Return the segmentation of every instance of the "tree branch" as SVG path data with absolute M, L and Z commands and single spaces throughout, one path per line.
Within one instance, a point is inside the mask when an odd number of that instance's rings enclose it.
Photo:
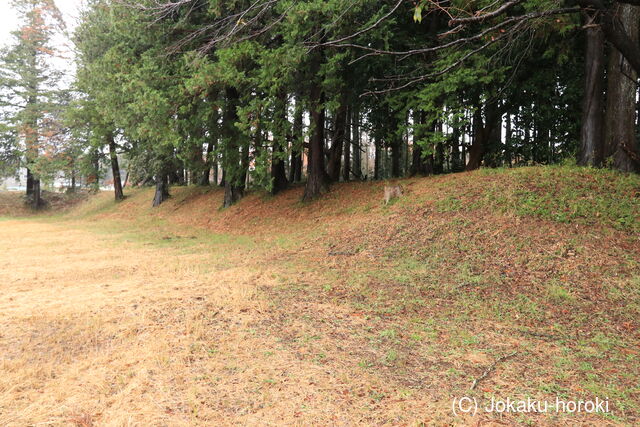
M 606 6 L 601 0 L 577 0 L 577 3 L 583 8 L 599 14 L 601 27 L 606 37 L 630 64 L 639 75 L 640 73 L 640 47 L 636 45 L 626 32 L 621 22 L 614 14 L 611 8 Z M 640 0 L 628 0 L 624 1 L 620 1 L 620 3 L 634 4 L 640 4 Z
M 471 17 L 463 18 L 454 18 L 449 21 L 449 26 L 462 25 L 472 23 L 483 22 L 488 19 L 496 17 L 505 13 L 512 7 L 523 2 L 523 0 L 514 0 L 507 2 L 494 11 L 481 14 L 476 13 L 476 15 Z

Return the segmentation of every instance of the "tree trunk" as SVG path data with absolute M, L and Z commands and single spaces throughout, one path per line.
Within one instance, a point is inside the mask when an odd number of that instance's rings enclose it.
M 28 86 L 28 90 L 30 94 L 27 101 L 27 106 L 24 110 L 26 117 L 25 140 L 27 171 L 27 185 L 26 192 L 28 196 L 32 196 L 32 208 L 37 209 L 41 208 L 40 185 L 39 177 L 34 176 L 30 166 L 33 161 L 39 156 L 39 149 L 38 145 L 39 141 L 38 120 L 36 113 L 29 108 L 37 103 L 37 97 L 38 89 L 37 78 L 31 80 Z M 26 64 L 28 71 L 38 73 L 38 53 L 35 46 L 29 49 L 29 58 Z
M 512 132 L 512 127 L 511 114 L 506 114 L 505 137 L 505 161 L 510 169 L 512 166 L 512 148 L 511 144 Z
M 522 164 L 527 165 L 531 157 L 530 149 L 531 145 L 531 129 L 529 125 L 524 125 L 524 137 L 523 141 L 524 141 L 522 149 Z
M 451 146 L 451 172 L 460 172 L 462 163 L 460 155 L 460 134 L 461 134 L 459 126 L 455 126 L 453 129 L 450 140 Z
M 591 26 L 586 29 L 585 80 L 585 89 L 583 97 L 583 110 L 582 114 L 580 150 L 578 157 L 578 164 L 584 166 L 600 166 L 602 162 L 603 132 L 603 112 L 602 103 L 603 99 L 604 41 L 604 35 L 598 26 Z
M 383 162 L 382 155 L 383 152 L 382 147 L 382 142 L 377 135 L 374 140 L 375 151 L 374 156 L 374 180 L 378 180 L 382 179 L 382 160 Z
M 434 148 L 434 174 L 442 174 L 444 171 L 444 151 L 443 142 L 441 138 L 442 134 L 442 123 L 437 119 L 434 124 L 434 134 L 439 136 Z
M 472 122 L 472 141 L 468 151 L 469 159 L 464 170 L 469 171 L 474 170 L 479 168 L 484 154 L 484 139 L 483 130 L 484 128 L 482 116 L 482 106 L 478 97 L 476 94 L 473 104 L 474 108 Z
M 486 123 L 483 123 L 481 105 L 477 100 L 476 108 L 473 117 L 473 141 L 469 151 L 469 160 L 466 166 L 465 170 L 470 171 L 478 169 L 482 163 L 487 147 L 492 139 L 496 140 L 497 131 L 499 131 L 500 117 L 499 109 L 496 101 L 488 103 L 485 108 L 486 118 Z
M 100 182 L 99 184 L 100 176 L 100 153 L 97 149 L 93 151 L 91 157 L 91 162 L 93 169 L 92 173 L 87 177 L 87 183 L 91 185 L 91 192 L 98 192 L 100 188 Z
M 303 121 L 303 109 L 301 95 L 297 93 L 296 98 L 296 102 L 294 114 L 293 131 L 291 154 L 290 175 L 289 182 L 300 182 L 302 178 L 302 168 L 303 164 L 302 155 L 304 148 Z
M 107 136 L 108 140 L 110 159 L 112 170 L 115 200 L 119 201 L 124 199 L 123 189 L 122 184 L 120 171 L 118 159 L 116 149 L 116 145 L 113 134 L 109 133 Z
M 358 107 L 354 107 L 352 113 L 353 117 L 352 118 L 353 135 L 352 139 L 353 151 L 353 161 L 352 172 L 354 176 L 358 179 L 362 179 L 362 164 L 361 157 L 362 159 L 361 146 L 360 123 L 360 115 Z
M 577 3 L 585 9 L 592 11 L 595 9 L 596 16 L 599 24 L 606 37 L 607 41 L 616 47 L 622 54 L 634 69 L 636 73 L 640 73 L 640 48 L 637 42 L 637 34 L 632 34 L 628 32 L 620 18 L 618 9 L 608 4 L 614 2 L 604 2 L 596 0 L 577 0 Z M 637 0 L 633 1 L 627 0 L 621 0 L 614 3 L 616 6 L 623 3 L 639 5 Z
M 26 171 L 27 173 L 26 194 L 28 196 L 33 194 L 34 188 L 34 178 L 32 173 L 30 169 L 28 167 Z
M 42 204 L 40 184 L 40 179 L 35 176 L 32 172 L 30 168 L 27 168 L 27 183 L 26 194 L 29 196 L 32 209 L 37 210 L 41 208 Z M 31 146 L 27 147 L 27 152 L 32 154 L 34 150 Z M 27 163 L 29 163 L 31 157 L 28 153 Z M 30 144 L 34 144 L 32 141 Z
M 640 167 L 635 130 L 636 110 L 636 86 L 638 75 L 616 48 L 612 47 L 608 65 L 607 78 L 608 83 L 603 150 L 603 158 L 604 162 L 623 172 L 631 172 L 638 171 Z M 640 7 L 626 4 L 617 4 L 616 11 L 625 30 L 637 45 L 639 37 Z
M 239 94 L 236 88 L 232 87 L 225 88 L 226 102 L 222 125 L 224 144 L 223 166 L 225 195 L 224 196 L 223 207 L 226 208 L 237 202 L 244 194 L 246 177 L 245 162 L 248 167 L 248 151 L 243 149 L 242 158 L 240 153 L 239 136 L 236 126 L 238 119 L 237 109 L 239 98 Z
M 343 91 L 341 98 L 339 107 L 337 108 L 334 123 L 334 129 L 332 145 L 330 149 L 329 160 L 327 167 L 327 172 L 331 182 L 335 182 L 339 181 L 341 164 L 345 135 L 345 131 L 347 115 L 346 95 Z
M 502 161 L 502 140 L 501 136 L 502 126 L 502 119 L 500 111 L 500 105 L 499 101 L 488 103 L 486 107 L 486 121 L 485 125 L 486 139 L 484 142 L 485 151 L 483 158 L 485 165 L 492 168 L 498 167 Z
M 636 118 L 636 124 L 635 122 L 636 128 L 636 132 L 639 136 L 640 134 L 640 87 L 636 89 L 636 100 L 637 98 L 636 107 L 636 113 L 637 111 Z
M 206 132 L 205 126 L 199 125 L 189 137 L 190 141 L 189 147 L 190 153 L 190 158 L 188 163 L 183 166 L 189 166 L 189 168 L 185 167 L 184 170 L 181 181 L 187 184 L 200 184 L 206 170 L 210 169 L 208 158 L 203 158 L 203 143 Z M 195 115 L 195 111 L 191 114 Z
M 209 98 L 213 107 L 209 117 L 207 129 L 208 131 L 208 140 L 205 158 L 204 161 L 204 169 L 198 185 L 205 186 L 210 185 L 211 171 L 212 167 L 214 170 L 214 185 L 217 185 L 218 171 L 217 158 L 211 158 L 217 144 L 220 133 L 219 118 L 220 114 L 216 99 L 219 94 L 217 91 L 209 94 Z
M 410 176 L 421 175 L 426 176 L 428 172 L 426 166 L 421 142 L 425 134 L 424 129 L 426 118 L 425 112 L 421 110 L 415 110 L 413 123 L 414 123 L 412 152 L 412 162 L 410 170 Z
M 33 184 L 32 203 L 32 207 L 35 211 L 36 210 L 40 209 L 43 205 L 43 203 L 41 197 L 40 179 L 35 179 L 34 177 Z
M 208 143 L 206 153 L 205 163 L 205 167 L 199 182 L 199 186 L 206 186 L 210 185 L 210 177 L 211 173 L 212 161 L 211 156 L 215 147 L 215 142 L 212 138 Z M 215 167 L 217 168 L 217 163 L 213 162 Z M 217 179 L 217 171 L 215 174 Z
M 165 172 L 160 174 L 155 177 L 156 184 L 156 188 L 152 206 L 157 207 L 161 205 L 165 201 L 169 198 L 169 187 L 168 176 Z
M 391 142 L 390 146 L 391 150 L 391 176 L 395 178 L 399 177 L 401 174 L 400 166 L 401 162 L 402 137 L 399 131 L 399 127 L 400 122 L 395 112 L 391 110 L 389 112 L 390 127 L 391 135 L 390 134 Z
M 467 160 L 467 147 L 465 139 L 466 139 L 464 134 L 463 134 L 462 138 L 461 151 L 460 155 L 461 161 L 460 170 L 464 170 Z M 466 125 L 465 128 L 464 132 L 468 135 L 468 128 Z
M 171 185 L 182 185 L 181 180 L 181 176 L 183 176 L 184 175 L 182 171 L 183 170 L 177 169 L 179 170 L 173 169 L 169 172 L 168 177 L 170 186 Z
M 250 179 L 249 173 L 250 157 L 250 148 L 248 144 L 244 145 L 246 146 L 241 147 L 241 178 L 239 184 L 242 188 L 243 196 L 244 194 L 244 190 L 248 187 Z
M 344 151 L 343 172 L 343 181 L 346 182 L 350 180 L 351 160 L 351 145 L 352 140 L 351 131 L 351 125 L 352 115 L 350 109 L 347 115 L 347 120 L 345 128 L 345 134 L 346 132 L 345 141 Z
M 289 122 L 287 118 L 287 95 L 285 91 L 281 89 L 276 103 L 275 126 L 272 157 L 271 170 L 272 188 L 271 193 L 274 195 L 288 187 L 289 182 L 286 175 L 285 160 L 285 153 L 284 148 L 287 143 L 287 136 L 289 133 Z
M 324 160 L 324 142 L 325 110 L 324 106 L 325 100 L 325 96 L 320 79 L 319 73 L 321 64 L 324 59 L 323 48 L 318 47 L 310 64 L 311 74 L 314 80 L 311 86 L 310 95 L 310 103 L 312 134 L 310 140 L 308 158 L 308 177 L 303 198 L 305 202 L 316 198 L 320 195 L 328 190 L 328 186 Z
M 226 208 L 231 206 L 239 201 L 243 197 L 244 193 L 244 188 L 240 186 L 232 185 L 226 180 L 224 185 L 225 191 L 224 196 L 223 207 Z
M 403 175 L 407 175 L 410 170 L 410 151 L 409 147 L 410 133 L 409 121 L 410 117 L 410 112 L 406 111 L 403 123 L 404 129 L 402 140 L 402 146 L 403 160 L 402 171 Z

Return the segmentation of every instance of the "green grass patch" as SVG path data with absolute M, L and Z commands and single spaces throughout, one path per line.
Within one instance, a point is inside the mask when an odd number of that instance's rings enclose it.
M 573 166 L 548 166 L 541 168 L 522 168 L 504 172 L 505 176 L 498 181 L 491 182 L 483 192 L 480 202 L 481 206 L 525 216 L 534 216 L 562 223 L 577 223 L 591 225 L 598 224 L 607 225 L 621 230 L 640 231 L 640 200 L 638 196 L 640 189 L 640 176 L 633 174 L 625 174 L 605 169 L 580 168 Z

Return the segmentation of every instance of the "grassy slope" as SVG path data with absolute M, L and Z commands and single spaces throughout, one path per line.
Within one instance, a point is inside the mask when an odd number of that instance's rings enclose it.
M 540 424 L 621 422 L 631 424 L 640 422 L 640 365 L 638 320 L 640 313 L 640 178 L 606 171 L 559 167 L 500 170 L 403 181 L 408 195 L 389 206 L 382 206 L 382 183 L 343 183 L 321 200 L 306 205 L 300 204 L 301 187 L 274 198 L 254 193 L 229 210 L 218 210 L 222 195 L 218 189 L 175 188 L 172 199 L 159 209 L 150 208 L 151 190 L 134 190 L 128 199 L 115 206 L 106 194 L 49 221 L 117 235 L 131 242 L 195 255 L 210 250 L 217 268 L 230 269 L 239 264 L 265 279 L 256 284 L 261 306 L 248 321 L 247 328 L 260 336 L 270 337 L 299 362 L 326 372 L 340 384 L 326 384 L 326 394 L 315 394 L 316 403 L 301 403 L 288 421 L 310 422 L 403 423 L 421 420 L 437 424 L 473 421 L 469 418 L 454 418 L 450 411 L 451 397 L 469 395 L 481 399 L 529 396 L 543 400 L 609 397 L 614 415 L 507 415 L 502 421 Z M 515 356 L 503 361 L 471 392 L 468 388 L 496 359 L 515 352 Z M 325 407 L 349 418 L 336 420 L 318 410 Z M 269 365 L 268 348 L 257 358 Z M 246 370 L 237 367 L 233 374 L 241 377 Z M 497 418 L 488 414 L 475 420 Z M 299 387 L 314 389 L 313 383 Z

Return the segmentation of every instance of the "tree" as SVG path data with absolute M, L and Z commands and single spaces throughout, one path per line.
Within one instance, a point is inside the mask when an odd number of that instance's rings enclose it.
M 169 176 L 174 177 L 187 166 L 202 166 L 202 137 L 196 137 L 196 130 L 202 131 L 202 123 L 195 123 L 190 112 L 184 113 L 194 105 L 199 109 L 204 103 L 203 95 L 195 98 L 187 86 L 188 64 L 185 58 L 168 50 L 180 38 L 160 37 L 174 29 L 174 22 L 170 17 L 150 23 L 140 11 L 104 0 L 94 0 L 90 5 L 76 34 L 76 42 L 80 52 L 78 72 L 78 87 L 86 96 L 88 110 L 94 109 L 95 113 L 87 112 L 88 120 L 99 145 L 109 148 L 112 167 L 116 176 L 118 169 L 115 139 L 116 135 L 129 144 L 127 151 L 132 169 L 142 175 L 135 178 L 141 182 L 155 182 L 156 190 L 152 204 L 158 207 L 169 195 Z M 200 156 L 193 156 L 192 146 L 183 144 L 185 132 L 195 137 L 186 139 L 191 144 L 200 146 Z
M 581 144 L 578 156 L 578 164 L 584 166 L 600 166 L 602 162 L 603 136 L 603 101 L 604 65 L 605 58 L 604 51 L 604 34 L 599 27 L 595 26 L 587 29 L 586 36 L 585 71 L 585 83 L 583 101 L 583 111 L 581 131 Z
M 612 47 L 609 57 L 609 61 L 607 73 L 607 85 L 606 110 L 602 152 L 604 161 L 619 170 L 626 172 L 640 172 L 640 156 L 638 156 L 638 149 L 635 125 L 636 119 L 636 97 L 638 78 L 638 73 L 616 47 Z M 640 39 L 640 7 L 629 4 L 618 4 L 616 13 L 621 25 L 632 40 L 637 46 Z
M 435 174 L 490 167 L 553 163 L 578 153 L 581 127 L 585 163 L 600 164 L 602 155 L 611 157 L 611 165 L 624 153 L 628 165 L 633 160 L 636 144 L 631 125 L 636 108 L 627 77 L 636 69 L 633 17 L 625 12 L 635 1 L 557 0 L 466 1 L 340 0 L 235 0 L 223 3 L 200 0 L 139 0 L 133 3 L 120 0 L 92 0 L 77 37 L 81 54 L 78 83 L 91 137 L 87 155 L 109 151 L 114 166 L 119 154 L 125 157 L 137 183 L 156 184 L 155 206 L 169 196 L 168 186 L 189 182 L 208 184 L 212 166 L 216 176 L 221 165 L 225 208 L 239 201 L 248 189 L 260 189 L 276 194 L 293 182 L 304 180 L 303 163 L 307 163 L 304 200 L 314 199 L 329 189 L 329 183 L 363 176 L 383 179 L 411 174 Z M 607 85 L 602 73 L 606 58 L 610 58 Z M 591 47 L 587 57 L 582 46 L 587 40 Z M 608 57 L 603 45 L 616 47 Z M 583 120 L 579 113 L 581 100 L 585 106 Z M 623 68 L 614 67 L 624 57 Z
M 0 107 L 3 111 L 4 126 L 11 129 L 5 143 L 13 142 L 13 148 L 4 152 L 20 152 L 22 157 L 21 165 L 25 167 L 27 172 L 27 193 L 30 197 L 32 208 L 37 209 L 42 206 L 41 193 L 41 180 L 51 177 L 51 161 L 56 160 L 61 137 L 60 115 L 61 93 L 59 85 L 60 72 L 54 68 L 51 61 L 58 53 L 52 44 L 52 39 L 55 34 L 64 31 L 64 23 L 53 0 L 13 0 L 12 5 L 18 14 L 21 21 L 20 29 L 13 33 L 14 44 L 3 51 L 0 57 Z

